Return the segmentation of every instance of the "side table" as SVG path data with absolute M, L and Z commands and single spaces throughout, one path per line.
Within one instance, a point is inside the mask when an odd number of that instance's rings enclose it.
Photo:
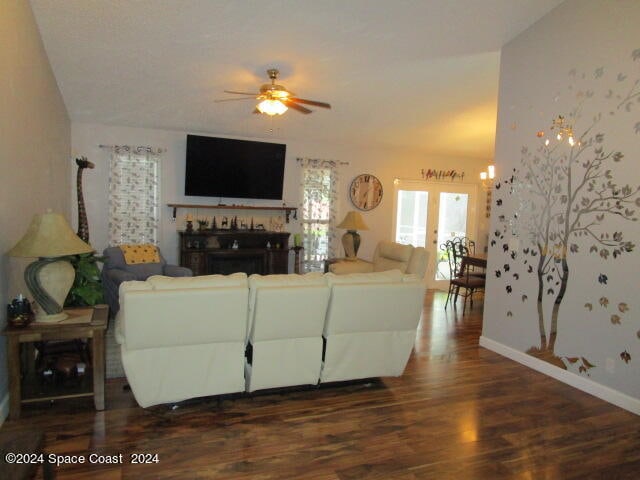
M 25 327 L 19 328 L 8 326 L 1 333 L 7 337 L 8 350 L 9 384 L 10 403 L 9 418 L 12 420 L 20 418 L 21 404 L 58 399 L 93 396 L 96 410 L 104 410 L 105 350 L 105 333 L 108 321 L 108 307 L 104 305 L 97 305 L 93 307 L 76 308 L 64 310 L 70 313 L 70 318 L 61 322 L 49 324 L 33 323 Z M 43 393 L 29 387 L 38 381 L 32 371 L 28 372 L 23 378 L 21 366 L 20 345 L 43 341 L 85 339 L 91 340 L 92 366 L 91 370 L 92 380 L 88 386 L 73 388 L 69 387 L 53 389 Z M 91 316 L 84 320 L 85 316 Z M 30 362 L 35 360 L 30 358 Z

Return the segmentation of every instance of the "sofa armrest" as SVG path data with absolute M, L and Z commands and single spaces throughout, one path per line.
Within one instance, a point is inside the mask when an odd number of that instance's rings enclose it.
M 163 273 L 165 276 L 174 277 L 192 277 L 193 273 L 191 269 L 175 265 L 170 265 L 168 264 L 164 266 Z
M 137 279 L 134 274 L 123 270 L 117 269 L 110 269 L 103 272 L 106 278 L 112 282 L 116 286 L 116 292 L 120 284 L 126 281 L 132 281 Z
M 340 275 L 344 274 L 357 273 L 368 273 L 373 272 L 373 263 L 359 259 L 355 261 L 349 261 L 347 260 L 338 262 L 330 265 L 328 270 L 332 273 Z

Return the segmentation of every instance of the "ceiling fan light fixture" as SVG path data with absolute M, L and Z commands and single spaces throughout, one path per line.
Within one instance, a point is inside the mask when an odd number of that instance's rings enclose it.
M 288 107 L 278 100 L 266 99 L 261 102 L 256 107 L 260 113 L 266 114 L 270 116 L 281 115 L 287 111 Z

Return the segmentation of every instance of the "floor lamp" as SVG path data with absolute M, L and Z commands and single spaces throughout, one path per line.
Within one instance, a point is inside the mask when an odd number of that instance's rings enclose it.
M 85 253 L 93 252 L 93 248 L 78 237 L 73 231 L 64 217 L 60 214 L 48 212 L 35 215 L 28 230 L 20 240 L 7 254 L 13 257 L 40 257 L 25 269 L 24 277 L 26 284 L 39 307 L 36 313 L 36 321 L 52 323 L 64 320 L 68 316 L 63 310 L 64 301 L 73 284 L 75 277 L 75 270 L 69 261 L 63 257 Z

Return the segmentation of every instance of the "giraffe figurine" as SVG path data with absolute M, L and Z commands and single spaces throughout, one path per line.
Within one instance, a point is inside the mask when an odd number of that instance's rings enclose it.
M 89 243 L 89 232 L 88 223 L 85 206 L 82 187 L 82 174 L 84 169 L 88 168 L 93 169 L 95 165 L 92 162 L 88 161 L 86 157 L 80 157 L 75 160 L 78 167 L 76 185 L 77 183 L 78 223 L 78 229 L 77 234 L 81 239 L 87 243 Z

